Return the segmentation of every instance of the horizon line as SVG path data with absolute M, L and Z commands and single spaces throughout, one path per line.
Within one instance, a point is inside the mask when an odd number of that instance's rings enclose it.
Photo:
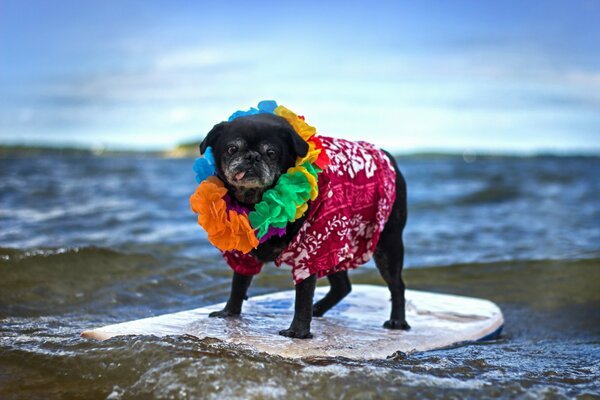
M 422 147 L 411 149 L 389 151 L 395 156 L 443 156 L 462 157 L 466 160 L 481 157 L 583 157 L 589 157 L 596 158 L 600 157 L 600 148 L 584 149 L 550 149 L 546 148 L 526 149 L 511 149 L 468 148 L 461 151 L 455 148 L 433 147 Z M 163 154 L 178 152 L 187 153 L 184 157 L 192 157 L 193 150 L 186 148 L 185 144 L 179 144 L 171 147 L 165 146 L 153 148 L 141 148 L 133 146 L 121 145 L 87 144 L 49 142 L 33 144 L 29 142 L 12 142 L 0 141 L 0 150 L 29 151 L 51 152 L 60 151 L 73 151 L 88 152 L 100 155 L 104 153 Z

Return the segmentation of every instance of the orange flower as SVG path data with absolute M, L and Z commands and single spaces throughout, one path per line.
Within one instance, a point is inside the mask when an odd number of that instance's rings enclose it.
M 230 215 L 231 226 L 233 235 L 237 240 L 234 248 L 245 254 L 258 246 L 259 242 L 249 221 L 247 216 L 239 214 L 232 210 L 230 212 Z
M 227 190 L 221 181 L 216 177 L 212 176 L 200 184 L 193 195 L 190 198 L 190 204 L 193 211 L 198 214 L 198 223 L 204 228 L 208 235 L 208 239 L 211 243 L 222 251 L 235 250 L 237 249 L 245 254 L 258 246 L 259 242 L 248 220 L 247 216 L 239 214 L 233 210 L 227 211 L 226 201 L 222 198 L 227 194 Z
M 197 188 L 194 194 L 190 198 L 190 205 L 195 214 L 206 214 L 210 213 L 211 205 L 217 203 L 222 202 L 223 207 L 227 206 L 223 198 L 227 192 L 227 190 L 219 179 L 213 176 L 211 176 L 201 183 Z

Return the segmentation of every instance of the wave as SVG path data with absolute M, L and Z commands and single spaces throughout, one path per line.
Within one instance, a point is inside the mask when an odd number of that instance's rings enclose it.
M 503 185 L 493 185 L 463 196 L 455 201 L 457 204 L 466 205 L 487 204 L 504 202 L 513 200 L 521 196 L 522 192 L 516 187 Z
M 191 303 L 203 296 L 191 297 L 199 290 L 204 289 L 214 278 L 207 277 L 207 272 L 212 275 L 211 269 L 214 264 L 209 260 L 202 261 L 136 253 L 130 253 L 97 247 L 21 250 L 0 248 L 0 317 L 16 316 L 23 317 L 77 313 L 96 315 L 107 315 L 122 318 L 124 314 L 135 318 L 155 311 L 167 311 L 180 306 L 187 301 Z
M 225 387 L 235 391 L 224 394 L 243 396 L 255 388 L 269 387 L 261 396 L 273 388 L 289 388 L 275 393 L 279 397 L 299 392 L 315 396 L 340 387 L 355 393 L 382 394 L 368 391 L 378 387 L 398 387 L 408 396 L 442 397 L 453 391 L 464 398 L 467 391 L 473 391 L 473 398 L 500 393 L 523 397 L 535 382 L 546 387 L 580 393 L 597 389 L 597 347 L 600 325 L 597 311 L 600 306 L 600 257 L 577 260 L 526 260 L 460 264 L 407 269 L 404 277 L 408 288 L 488 298 L 498 303 L 505 314 L 505 334 L 499 341 L 372 362 L 336 360 L 320 361 L 293 361 L 242 350 L 209 340 L 199 341 L 189 337 L 158 338 L 146 337 L 122 337 L 99 343 L 78 338 L 80 331 L 92 327 L 201 306 L 225 300 L 229 289 L 229 271 L 221 260 L 166 257 L 92 247 L 81 248 L 20 250 L 0 248 L 0 367 L 8 378 L 0 384 L 0 398 L 11 398 L 13 393 L 85 394 L 89 397 L 176 397 L 182 390 L 201 397 L 207 393 L 222 395 Z M 250 295 L 292 288 L 288 272 L 268 268 L 253 282 Z M 352 270 L 352 283 L 384 284 L 374 267 Z M 292 375 L 298 378 L 290 388 L 286 383 Z M 563 360 L 572 360 L 565 370 Z M 547 371 L 560 371 L 553 376 Z M 33 382 L 24 387 L 22 381 Z M 332 379 L 340 384 L 331 386 Z
M 139 307 L 156 312 L 165 312 L 225 300 L 229 289 L 229 270 L 218 255 L 202 259 L 130 253 L 94 247 L 67 249 L 43 249 L 21 250 L 0 248 L 0 270 L 3 278 L 0 282 L 0 316 L 29 316 L 54 315 L 75 312 L 118 315 L 123 312 L 138 317 Z M 498 302 L 518 302 L 546 309 L 553 306 L 562 307 L 577 301 L 587 303 L 600 300 L 600 258 L 576 260 L 524 260 L 461 264 L 406 269 L 404 273 L 408 288 L 430 290 L 489 298 Z M 255 280 L 252 293 L 282 290 L 291 288 L 288 271 L 267 267 Z M 363 267 L 352 272 L 352 281 L 356 283 L 384 284 L 375 268 Z

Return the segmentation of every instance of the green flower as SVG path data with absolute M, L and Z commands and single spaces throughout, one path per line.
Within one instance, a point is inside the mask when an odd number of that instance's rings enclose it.
M 271 219 L 271 210 L 267 202 L 263 201 L 255 205 L 255 210 L 249 213 L 249 219 L 252 226 L 255 230 L 258 230 L 257 237 L 259 239 L 267 233 Z
M 296 210 L 296 204 L 288 198 L 288 196 L 277 191 L 277 186 L 274 190 L 270 190 L 263 196 L 263 200 L 269 204 L 271 208 L 278 206 L 281 208 L 281 219 L 285 219 L 286 223 L 289 215 L 294 215 Z M 279 220 L 279 218 L 275 218 L 274 220 Z
M 263 196 L 263 200 L 255 206 L 255 210 L 249 213 L 249 219 L 251 224 L 254 229 L 258 230 L 257 237 L 260 239 L 266 234 L 270 226 L 277 228 L 285 228 L 288 222 L 294 222 L 297 207 L 303 204 L 309 200 L 310 196 L 311 187 L 306 176 L 302 173 L 286 173 L 280 177 L 274 188 L 267 191 Z M 309 172 L 316 175 L 316 170 L 309 164 L 310 168 Z

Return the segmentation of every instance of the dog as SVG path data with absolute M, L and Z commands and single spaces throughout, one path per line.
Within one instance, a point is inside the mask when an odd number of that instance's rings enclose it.
M 322 137 L 329 157 L 336 162 L 319 176 L 319 198 L 308 203 L 308 210 L 301 218 L 289 223 L 283 236 L 273 236 L 261 243 L 247 255 L 224 251 L 225 258 L 234 270 L 229 298 L 224 309 L 211 313 L 210 317 L 229 318 L 239 316 L 252 279 L 264 262 L 288 260 L 308 260 L 302 269 L 295 271 L 295 302 L 293 319 L 289 328 L 278 333 L 291 338 L 305 339 L 313 337 L 310 330 L 312 318 L 322 316 L 352 291 L 347 270 L 365 262 L 372 256 L 380 273 L 390 290 L 392 306 L 390 318 L 382 325 L 389 329 L 411 329 L 405 318 L 405 285 L 402 278 L 404 256 L 403 231 L 407 218 L 406 183 L 394 159 L 388 152 L 376 149 L 371 145 Z M 229 193 L 239 205 L 251 209 L 260 201 L 264 193 L 275 185 L 279 177 L 295 164 L 297 158 L 306 156 L 309 146 L 286 119 L 274 114 L 263 113 L 241 117 L 215 125 L 200 144 L 200 153 L 204 154 L 210 146 L 214 155 L 216 174 L 223 182 Z M 335 217 L 337 211 L 326 206 L 343 196 L 348 201 L 369 201 L 359 188 L 349 193 L 353 185 L 344 183 L 338 185 L 335 193 L 328 189 L 327 175 L 338 181 L 353 182 L 365 173 L 377 182 L 377 174 L 388 173 L 390 183 L 387 189 L 394 199 L 389 202 L 387 213 L 380 225 L 366 224 L 353 226 L 349 218 L 341 218 L 345 223 L 343 232 L 359 232 L 337 235 L 314 242 L 312 250 L 304 248 L 302 253 L 287 254 L 291 245 L 305 246 L 307 231 L 314 225 L 310 215 L 333 213 Z M 345 268 L 331 267 L 324 271 L 313 272 L 310 257 L 328 246 L 329 240 L 346 240 L 350 236 L 358 238 L 350 249 L 347 245 L 341 250 L 336 252 Z M 330 284 L 329 293 L 313 304 L 313 300 L 317 277 L 326 276 Z M 359 163 L 349 150 L 336 152 L 341 148 L 355 148 L 365 156 Z M 381 213 L 381 203 L 366 205 L 370 213 Z M 367 236 L 373 229 L 379 236 L 376 245 Z M 369 167 L 360 164 L 373 163 L 372 157 L 379 157 L 380 169 L 373 164 Z M 371 192 L 378 193 L 383 190 L 377 183 Z M 360 229 L 368 231 L 366 238 L 362 238 Z M 364 253 L 356 260 L 356 248 Z M 314 209 L 321 198 L 318 211 Z

